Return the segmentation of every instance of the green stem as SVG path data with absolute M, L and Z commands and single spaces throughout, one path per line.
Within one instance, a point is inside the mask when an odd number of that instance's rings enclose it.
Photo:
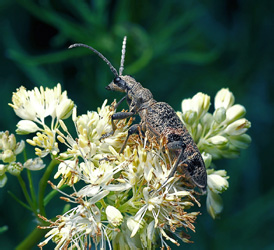
M 26 200 L 31 208 L 32 208 L 32 211 L 36 214 L 35 208 L 31 199 L 28 193 L 25 182 L 24 181 L 21 176 L 20 174 L 18 177 L 17 177 L 22 190 Z
M 18 198 L 10 191 L 7 191 L 10 196 L 21 205 L 27 209 L 33 212 L 33 211 L 30 206 L 29 206 L 23 202 Z
M 59 162 L 59 161 L 53 158 L 49 165 L 46 169 L 46 170 L 44 174 L 40 180 L 39 185 L 38 202 L 39 213 L 44 216 L 46 215 L 45 212 L 44 198 L 45 192 L 47 185 L 47 183 L 51 174 L 54 169 L 54 168 Z
M 32 177 L 31 172 L 31 171 L 27 169 L 27 174 L 29 183 L 29 187 L 30 191 L 33 204 L 33 205 L 35 208 L 36 211 L 37 209 L 37 202 L 35 192 L 33 185 Z
M 39 243 L 39 242 L 49 230 L 50 229 L 41 229 L 35 228 L 19 245 L 14 249 L 18 250 L 22 250 L 31 249 Z

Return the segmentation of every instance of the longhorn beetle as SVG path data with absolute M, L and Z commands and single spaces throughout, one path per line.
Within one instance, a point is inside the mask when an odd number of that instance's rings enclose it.
M 119 74 L 109 61 L 99 52 L 93 48 L 87 45 L 78 43 L 70 46 L 69 48 L 80 47 L 84 47 L 90 49 L 104 61 L 105 61 L 114 75 L 114 80 L 105 88 L 108 90 L 119 91 L 127 94 L 116 104 L 115 109 L 119 106 L 120 103 L 126 99 L 129 107 L 129 112 L 117 112 L 113 114 L 111 118 L 113 130 L 109 133 L 103 135 L 103 138 L 113 134 L 116 127 L 113 120 L 119 120 L 131 117 L 139 113 L 141 120 L 140 124 L 133 124 L 128 130 L 128 134 L 120 151 L 122 153 L 126 145 L 129 138 L 132 134 L 137 134 L 140 130 L 144 132 L 148 131 L 149 135 L 154 136 L 160 144 L 160 142 L 175 155 L 175 162 L 168 177 L 169 178 L 173 176 L 177 169 L 186 174 L 194 184 L 204 192 L 206 190 L 207 182 L 207 176 L 204 162 L 198 148 L 186 128 L 181 121 L 172 107 L 168 104 L 164 102 L 158 102 L 153 99 L 152 93 L 148 89 L 144 87 L 132 77 L 128 75 L 122 75 L 124 67 L 125 54 L 126 48 L 126 37 L 124 37 L 122 48 L 121 65 L 120 63 Z

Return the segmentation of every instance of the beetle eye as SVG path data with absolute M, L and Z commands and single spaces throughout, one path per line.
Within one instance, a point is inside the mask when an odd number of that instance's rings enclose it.
M 116 84 L 120 82 L 121 80 L 121 78 L 120 77 L 116 77 L 115 79 L 114 77 L 114 83 Z

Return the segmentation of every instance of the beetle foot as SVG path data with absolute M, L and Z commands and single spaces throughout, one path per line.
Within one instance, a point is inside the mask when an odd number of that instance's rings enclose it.
M 100 138 L 99 141 L 101 141 L 101 140 L 113 135 L 114 133 L 114 131 L 111 131 L 111 132 L 103 134 Z

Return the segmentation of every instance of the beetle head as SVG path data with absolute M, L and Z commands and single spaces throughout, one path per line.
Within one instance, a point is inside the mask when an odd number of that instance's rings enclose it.
M 110 90 L 122 92 L 126 92 L 126 91 L 128 87 L 127 88 L 127 83 L 122 78 L 124 77 L 120 76 L 122 77 L 116 76 L 118 77 L 115 77 L 113 81 L 108 85 L 106 87 L 107 90 Z
M 128 75 L 123 76 L 121 75 L 116 77 L 115 77 L 113 81 L 107 86 L 106 87 L 107 90 L 109 90 L 123 92 L 127 92 L 131 89 L 132 89 L 135 84 L 136 84 L 136 80 L 132 77 Z

